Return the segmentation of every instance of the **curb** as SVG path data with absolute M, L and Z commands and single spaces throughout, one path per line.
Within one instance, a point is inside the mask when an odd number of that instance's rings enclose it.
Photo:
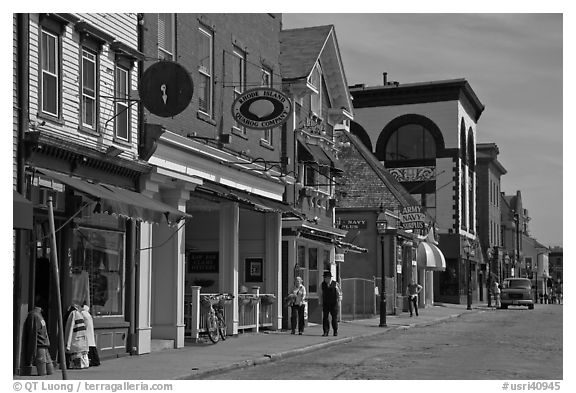
M 430 322 L 414 323 L 393 327 L 388 327 L 380 331 L 328 341 L 323 343 L 315 344 L 303 347 L 270 354 L 266 354 L 260 357 L 210 368 L 211 369 L 202 370 L 173 378 L 177 380 L 193 380 L 198 379 L 212 375 L 269 363 L 308 353 L 314 351 L 326 348 L 333 346 L 387 333 L 392 330 L 406 330 L 414 327 L 423 326 L 429 326 L 451 319 L 459 317 L 463 314 L 461 313 L 439 318 Z

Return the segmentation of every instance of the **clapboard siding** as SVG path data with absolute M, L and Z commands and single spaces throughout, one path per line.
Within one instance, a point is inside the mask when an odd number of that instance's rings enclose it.
M 131 106 L 131 142 L 129 146 L 121 143 L 117 144 L 114 140 L 114 102 L 112 98 L 114 94 L 115 53 L 109 49 L 109 43 L 105 43 L 98 54 L 99 70 L 99 129 L 97 135 L 80 130 L 80 107 L 81 103 L 80 86 L 80 56 L 81 50 L 79 33 L 75 31 L 73 24 L 69 24 L 62 35 L 61 50 L 62 62 L 61 79 L 62 123 L 47 121 L 43 130 L 98 150 L 103 151 L 110 145 L 116 145 L 124 151 L 121 158 L 132 159 L 137 158 L 138 127 L 138 117 L 137 106 Z M 137 49 L 138 38 L 137 25 L 137 14 L 76 14 L 78 17 L 110 35 L 115 39 Z M 35 118 L 39 113 L 39 18 L 38 14 L 32 14 L 30 22 L 30 112 Z M 135 63 L 131 70 L 131 90 L 137 90 L 138 65 Z
M 13 188 L 17 189 L 17 160 L 18 138 L 18 113 L 19 115 L 18 106 L 18 56 L 18 28 L 17 21 L 18 15 L 14 13 L 13 16 L 13 144 L 12 148 L 13 156 Z

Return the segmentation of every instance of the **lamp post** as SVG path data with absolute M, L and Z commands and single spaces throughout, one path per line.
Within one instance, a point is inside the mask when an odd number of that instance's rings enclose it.
M 515 256 L 514 262 L 515 268 L 517 265 L 517 268 L 514 273 L 514 277 L 520 277 L 520 243 L 520 222 L 519 215 L 516 211 L 514 214 L 514 218 L 516 239 Z
M 492 270 L 491 266 L 493 253 L 492 254 L 492 249 L 488 248 L 487 250 L 488 262 L 488 271 L 487 288 L 488 302 L 487 307 L 491 307 L 492 306 L 491 301 L 492 289 L 491 291 L 492 283 Z
M 385 270 L 384 235 L 387 229 L 387 220 L 385 214 L 382 209 L 381 209 L 377 218 L 376 223 L 377 227 L 377 231 L 379 235 L 381 244 L 381 283 L 380 306 L 380 320 L 379 327 L 387 327 L 386 318 L 386 303 Z
M 471 276 L 471 267 L 470 256 L 474 256 L 474 250 L 473 246 L 467 238 L 464 246 L 464 250 L 466 254 L 467 258 L 468 271 L 467 278 L 467 310 L 471 310 L 472 300 Z

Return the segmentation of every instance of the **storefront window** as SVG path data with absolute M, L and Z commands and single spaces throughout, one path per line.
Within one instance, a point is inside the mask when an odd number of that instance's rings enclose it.
M 323 253 L 323 269 L 325 270 L 329 270 L 331 269 L 330 256 L 330 251 L 328 250 L 324 250 Z
M 124 305 L 124 267 L 125 263 L 124 240 L 124 233 L 119 231 L 91 228 L 79 226 L 73 230 L 74 243 L 72 256 L 71 279 L 72 302 L 80 305 L 87 304 L 91 309 L 92 316 L 118 316 L 123 315 Z
M 309 286 L 308 291 L 311 293 L 318 293 L 318 249 L 316 248 L 308 248 L 309 258 Z

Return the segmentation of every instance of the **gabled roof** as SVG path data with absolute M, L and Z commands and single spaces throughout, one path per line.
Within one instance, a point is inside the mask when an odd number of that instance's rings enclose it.
M 338 207 L 347 208 L 359 207 L 378 208 L 382 203 L 385 208 L 406 207 L 420 204 L 414 198 L 389 172 L 355 135 L 348 132 L 342 133 L 350 142 L 350 147 L 342 150 L 340 160 L 344 169 L 344 174 L 340 179 L 336 190 L 344 196 L 338 197 Z
M 353 110 L 351 99 L 335 32 L 334 25 L 320 26 L 282 30 L 280 34 L 280 66 L 282 77 L 284 83 L 305 83 L 312 72 L 317 61 L 319 61 L 321 66 L 331 102 L 333 108 L 344 109 L 351 114 Z
M 280 33 L 280 62 L 282 78 L 286 80 L 306 78 L 309 76 L 325 45 L 333 29 L 333 25 L 327 25 L 325 26 L 319 26 L 295 29 L 283 30 Z

